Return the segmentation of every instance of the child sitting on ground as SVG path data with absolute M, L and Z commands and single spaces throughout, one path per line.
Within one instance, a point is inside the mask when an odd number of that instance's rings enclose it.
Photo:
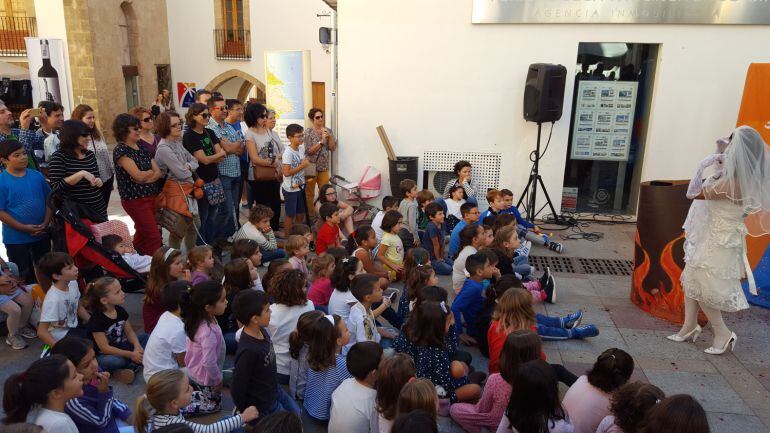
M 403 218 L 403 223 L 400 230 L 397 233 L 401 240 L 406 250 L 416 246 L 419 246 L 420 240 L 417 223 L 418 205 L 416 200 L 417 190 L 416 182 L 411 179 L 404 179 L 399 184 L 399 189 L 403 197 L 399 205 L 399 211 Z M 388 231 L 383 228 L 384 233 Z
M 12 349 L 19 350 L 26 348 L 27 344 L 22 337 L 31 339 L 37 337 L 37 332 L 31 327 L 29 323 L 34 304 L 32 297 L 28 294 L 17 279 L 9 272 L 0 275 L 0 311 L 7 314 L 6 323 L 8 330 L 6 342 Z
M 297 235 L 305 237 L 311 250 L 315 249 L 314 248 L 314 234 L 311 228 L 306 224 L 294 224 L 292 228 L 291 232 L 289 232 L 287 236 Z
M 376 393 L 375 386 L 378 376 L 378 369 L 383 353 L 383 349 L 379 344 L 372 342 L 359 342 L 352 346 L 348 352 L 346 359 L 347 369 L 353 377 L 343 381 L 332 394 L 332 399 L 330 420 L 327 433 L 374 432 L 378 431 L 377 421 L 378 417 L 375 405 Z
M 289 352 L 291 357 L 289 366 L 290 372 L 289 388 L 291 397 L 298 400 L 303 400 L 307 381 L 307 372 L 309 368 L 307 357 L 308 355 L 310 342 L 313 337 L 313 331 L 316 320 L 325 316 L 323 312 L 317 310 L 303 313 L 299 318 L 297 322 L 297 329 L 289 336 Z
M 83 395 L 68 401 L 65 406 L 65 411 L 75 423 L 80 433 L 129 433 L 133 432 L 133 426 L 124 425 L 131 415 L 130 408 L 115 397 L 109 384 L 110 372 L 99 371 L 96 353 L 92 341 L 77 337 L 67 337 L 57 342 L 51 353 L 65 356 L 75 365 L 77 372 L 83 376 Z M 117 420 L 121 421 L 124 426 L 119 428 Z
M 239 326 L 232 312 L 232 303 L 235 296 L 242 290 L 256 290 L 254 283 L 257 272 L 250 260 L 243 258 L 238 258 L 230 261 L 225 267 L 224 272 L 225 276 L 222 286 L 226 292 L 227 305 L 223 314 L 217 317 L 218 322 L 222 331 L 226 347 L 227 354 L 234 354 L 237 348 L 237 344 L 235 336 Z
M 44 347 L 44 352 L 65 336 L 72 335 L 83 337 L 87 337 L 87 330 L 78 327 L 78 317 L 86 323 L 90 318 L 90 314 L 80 303 L 80 291 L 77 283 L 78 269 L 74 264 L 72 257 L 65 253 L 59 252 L 50 252 L 43 256 L 38 265 L 38 273 L 44 280 L 52 282 L 51 287 L 46 294 L 43 304 L 38 332 L 39 339 L 48 347 Z
M 378 245 L 382 238 L 383 232 L 381 225 L 383 219 L 386 213 L 391 210 L 398 211 L 399 205 L 399 200 L 392 196 L 385 196 L 382 201 L 382 210 L 378 211 L 373 220 L 372 221 L 372 227 L 375 232 Z
M 236 242 L 243 239 L 250 239 L 256 241 L 263 255 L 263 261 L 269 262 L 276 258 L 280 258 L 285 256 L 285 251 L 279 247 L 275 234 L 270 224 L 271 220 L 275 213 L 268 207 L 261 204 L 256 204 L 250 211 L 248 220 L 230 239 L 231 242 Z
M 146 384 L 152 375 L 163 370 L 181 368 L 186 368 L 185 357 L 187 351 L 184 324 L 181 318 L 181 302 L 192 294 L 190 282 L 183 280 L 171 282 L 162 292 L 160 301 L 165 311 L 160 317 L 148 340 L 143 357 L 143 374 Z
M 263 260 L 263 256 L 258 246 L 256 241 L 249 239 L 242 239 L 237 241 L 232 245 L 231 252 L 231 261 L 241 257 L 249 260 L 251 264 L 250 269 L 250 273 L 253 279 L 253 289 L 264 291 L 263 283 L 256 268 L 260 266 Z
M 467 271 L 470 276 L 465 282 L 456 298 L 454 300 L 451 308 L 456 321 L 456 327 L 459 339 L 467 344 L 475 345 L 476 343 L 472 336 L 476 334 L 476 322 L 483 305 L 483 281 L 492 277 L 496 269 L 491 265 L 489 260 L 483 253 L 476 253 L 471 255 L 467 258 L 465 266 Z M 467 333 L 463 332 L 467 329 Z
M 454 228 L 451 232 L 449 244 L 448 254 L 450 258 L 455 259 L 462 249 L 460 245 L 461 241 L 460 238 L 460 234 L 463 229 L 469 225 L 473 225 L 478 224 L 480 213 L 476 203 L 466 202 L 460 208 L 462 219 Z
M 392 423 L 397 414 L 397 405 L 401 390 L 408 382 L 413 380 L 416 373 L 414 361 L 409 355 L 399 353 L 383 360 L 378 368 L 379 378 L 377 384 L 376 406 L 378 413 L 378 423 L 380 432 L 390 432 Z
M 237 320 L 244 325 L 236 352 L 233 382 L 231 389 L 233 400 L 237 409 L 243 411 L 254 406 L 259 409 L 259 417 L 263 417 L 275 412 L 283 410 L 299 413 L 300 409 L 296 403 L 278 384 L 275 353 L 267 327 L 271 319 L 270 301 L 266 293 L 255 291 L 242 291 L 233 300 L 233 311 Z
M 257 408 L 252 406 L 243 409 L 239 415 L 232 416 L 211 424 L 199 424 L 185 419 L 180 411 L 191 403 L 193 390 L 186 374 L 180 370 L 173 369 L 160 371 L 152 376 L 147 384 L 145 394 L 141 395 L 137 401 L 135 413 L 135 432 L 147 432 L 150 424 L 154 431 L 175 424 L 184 424 L 191 428 L 194 433 L 229 432 L 240 429 L 243 424 L 255 420 L 259 415 Z
M 119 281 L 112 277 L 101 277 L 89 284 L 86 291 L 91 318 L 88 323 L 88 328 L 96 345 L 97 359 L 99 367 L 113 375 L 115 379 L 124 384 L 133 384 L 135 373 L 142 364 L 144 350 L 130 322 L 128 313 L 122 306 L 125 302 L 126 296 Z
M 418 213 L 417 218 L 418 232 L 422 235 L 426 228 L 429 221 L 428 217 L 425 211 L 425 207 L 434 200 L 434 195 L 430 190 L 425 189 L 418 191 L 418 192 L 415 198 L 417 202 L 418 206 Z
M 517 207 L 513 205 L 513 193 L 508 189 L 502 189 L 500 192 L 503 202 L 503 207 L 500 212 L 514 215 L 519 229 L 519 236 L 527 240 L 544 246 L 549 249 L 560 253 L 564 253 L 564 248 L 561 243 L 553 241 L 542 233 L 541 229 L 531 222 L 522 217 Z
M 147 279 L 147 285 L 142 305 L 142 312 L 144 328 L 145 333 L 151 334 L 155 326 L 160 317 L 165 311 L 161 301 L 162 293 L 170 283 L 179 280 L 184 280 L 190 282 L 192 279 L 190 270 L 184 268 L 184 257 L 179 250 L 169 247 L 163 247 L 154 253 L 150 272 Z
M 150 271 L 152 256 L 138 254 L 129 244 L 124 242 L 123 238 L 118 235 L 110 234 L 102 237 L 101 243 L 104 248 L 120 255 L 129 266 L 140 274 L 145 274 Z
M 709 422 L 705 410 L 697 400 L 690 395 L 682 394 L 677 394 L 666 398 L 656 403 L 646 416 L 638 432 L 641 433 L 677 432 L 698 433 L 710 433 Z
M 415 411 L 424 411 L 430 414 L 436 423 L 438 418 L 439 401 L 435 385 L 430 380 L 423 378 L 418 378 L 408 382 L 400 392 L 397 403 L 397 414 L 406 414 Z
M 402 214 L 397 211 L 388 211 L 383 218 L 382 225 L 381 225 L 383 232 L 382 240 L 378 248 L 377 256 L 383 264 L 390 274 L 390 280 L 395 281 L 403 278 L 403 264 L 405 248 L 402 240 L 398 234 L 401 229 L 403 221 Z
M 344 321 L 338 315 L 325 315 L 316 319 L 311 332 L 313 336 L 310 341 L 307 361 L 309 366 L 307 373 L 307 384 L 304 399 L 304 408 L 311 417 L 316 420 L 325 421 L 329 419 L 332 394 L 337 387 L 346 379 L 351 377 L 347 369 L 344 348 L 350 340 L 350 334 Z
M 267 271 L 264 276 L 262 280 L 262 284 L 265 292 L 269 292 L 272 280 L 277 275 L 283 271 L 291 269 L 294 269 L 291 263 L 288 259 L 284 258 L 285 259 L 278 259 L 271 261 L 267 268 Z
M 358 301 L 350 290 L 351 284 L 354 277 L 364 273 L 362 262 L 354 257 L 345 257 L 338 260 L 331 278 L 334 289 L 330 298 L 328 306 L 328 313 L 338 315 L 347 321 L 349 316 L 351 307 Z
M 327 313 L 329 301 L 334 289 L 332 286 L 330 278 L 334 271 L 335 267 L 335 262 L 334 257 L 323 252 L 312 261 L 313 280 L 308 291 L 308 299 L 312 301 L 316 309 L 318 309 Z
M 209 246 L 205 245 L 203 246 L 196 246 L 190 251 L 188 253 L 187 257 L 192 278 L 191 281 L 192 285 L 194 286 L 211 278 L 211 272 L 215 266 L 213 255 L 213 249 Z
M 319 215 L 323 223 L 319 229 L 316 238 L 316 246 L 315 251 L 318 255 L 324 253 L 327 249 L 340 246 L 340 230 L 339 226 L 340 222 L 339 208 L 335 203 L 328 202 L 320 206 Z
M 35 360 L 24 372 L 12 374 L 4 381 L 3 408 L 6 416 L 2 423 L 9 424 L 27 422 L 39 425 L 44 428 L 46 432 L 57 433 L 78 433 L 78 429 L 74 422 L 64 411 L 67 402 L 72 399 L 83 395 L 83 376 L 78 372 L 72 362 L 62 355 L 54 355 Z
M 357 258 L 362 264 L 365 272 L 380 277 L 381 284 L 385 288 L 389 285 L 390 281 L 388 271 L 376 260 L 375 253 L 375 249 L 378 243 L 374 229 L 366 224 L 358 227 L 355 231 L 348 239 L 349 254 Z
M 610 410 L 613 414 L 604 417 L 595 433 L 634 433 L 638 432 L 647 413 L 659 402 L 665 398 L 665 394 L 661 389 L 654 385 L 641 382 L 629 382 L 619 388 L 612 394 Z
M 447 207 L 447 212 L 445 220 L 447 227 L 447 233 L 451 233 L 455 226 L 463 220 L 461 209 L 462 205 L 466 203 L 464 190 L 460 184 L 454 184 L 449 191 L 449 198 L 444 201 Z
M 476 253 L 481 249 L 486 246 L 486 238 L 483 226 L 478 224 L 470 225 L 463 228 L 459 236 L 460 240 L 460 252 L 455 259 L 453 264 L 452 281 L 452 287 L 457 295 L 465 283 L 467 278 L 466 273 L 466 262 L 468 257 Z
M 348 328 L 350 331 L 350 338 L 349 347 L 358 342 L 365 341 L 372 341 L 378 343 L 384 338 L 383 347 L 388 348 L 392 345 L 392 341 L 386 341 L 395 339 L 398 333 L 394 330 L 376 326 L 375 316 L 371 308 L 374 303 L 382 302 L 382 306 L 389 309 L 390 303 L 390 299 L 382 296 L 383 291 L 379 284 L 379 279 L 375 276 L 371 274 L 364 274 L 355 276 L 351 284 L 351 292 L 358 302 L 352 306 L 348 320 Z
M 285 244 L 285 248 L 289 258 L 289 261 L 294 269 L 300 270 L 304 276 L 305 274 L 306 288 L 309 288 L 312 276 L 308 269 L 307 255 L 309 252 L 309 245 L 307 240 L 305 237 L 297 235 L 290 235 Z
M 412 269 L 407 280 L 405 288 L 401 295 L 398 308 L 398 315 L 403 324 L 405 323 L 416 302 L 419 291 L 426 286 L 438 285 L 438 279 L 434 270 L 429 264 L 419 264 Z M 412 251 L 419 250 L 414 248 Z
M 438 275 L 452 275 L 452 270 L 453 260 L 447 257 L 445 247 L 444 213 L 440 204 L 434 202 L 427 205 L 425 211 L 428 218 L 430 220 L 426 227 L 421 243 L 423 248 L 429 252 L 430 260 L 431 265 Z

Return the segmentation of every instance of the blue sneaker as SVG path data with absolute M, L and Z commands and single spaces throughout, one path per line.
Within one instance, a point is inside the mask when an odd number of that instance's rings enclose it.
M 579 310 L 572 313 L 562 318 L 562 324 L 564 329 L 571 329 L 575 328 L 579 326 L 583 316 L 583 310 Z
M 584 325 L 586 326 L 576 327 L 570 330 L 570 334 L 571 338 L 577 339 L 581 339 L 590 337 L 594 337 L 599 335 L 599 329 L 594 325 Z

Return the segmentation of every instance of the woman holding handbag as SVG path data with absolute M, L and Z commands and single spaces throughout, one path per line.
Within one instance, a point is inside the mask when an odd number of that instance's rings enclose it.
M 160 168 L 167 176 L 163 189 L 158 197 L 156 204 L 164 218 L 158 219 L 161 224 L 169 230 L 169 245 L 175 249 L 179 249 L 183 238 L 185 246 L 185 251 L 190 251 L 195 245 L 200 224 L 197 203 L 191 196 L 194 186 L 193 174 L 198 167 L 198 161 L 182 146 L 182 120 L 176 111 L 164 111 L 156 119 L 157 132 L 162 138 L 157 149 L 155 159 Z M 163 222 L 170 219 L 172 224 L 168 225 Z
M 279 219 L 281 212 L 280 183 L 282 179 L 280 169 L 282 155 L 280 141 L 277 142 L 268 127 L 268 110 L 261 104 L 256 103 L 247 105 L 244 116 L 248 129 L 244 135 L 251 168 L 248 177 L 256 204 L 261 204 L 270 208 L 274 215 L 271 221 L 271 226 L 274 231 L 279 230 Z
M 229 209 L 226 205 L 223 186 L 219 178 L 218 164 L 226 157 L 226 153 L 219 144 L 219 140 L 214 132 L 206 128 L 209 122 L 210 116 L 207 105 L 200 103 L 194 103 L 188 110 L 185 116 L 188 128 L 183 137 L 183 147 L 198 160 L 199 166 L 195 172 L 198 178 L 203 181 L 204 196 L 198 199 L 198 208 L 200 217 L 202 238 L 199 243 L 210 243 L 224 234 Z

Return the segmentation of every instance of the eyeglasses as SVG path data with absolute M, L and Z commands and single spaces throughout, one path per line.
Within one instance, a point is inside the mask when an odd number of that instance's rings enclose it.
M 178 123 L 170 124 L 170 127 L 173 128 L 180 128 L 182 127 L 182 123 L 180 122 Z
M 318 115 L 320 116 L 315 116 L 314 119 L 316 120 L 323 119 L 324 116 L 322 115 Z
M 208 113 L 201 113 L 200 116 L 205 119 L 209 119 L 211 115 Z
M 223 106 L 219 107 L 214 107 L 220 110 L 221 111 L 228 111 L 228 108 L 226 106 Z
M 329 192 L 324 195 L 326 196 L 333 196 L 337 195 L 337 192 Z
M 140 121 L 147 123 L 152 122 L 153 119 L 150 117 L 146 117 L 148 118 L 144 118 Z
M 140 130 L 140 128 L 138 127 L 132 126 L 128 128 L 131 129 L 129 130 L 136 132 Z

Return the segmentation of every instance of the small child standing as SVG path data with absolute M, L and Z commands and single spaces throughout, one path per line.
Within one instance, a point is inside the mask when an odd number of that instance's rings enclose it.
M 334 271 L 335 267 L 335 262 L 334 257 L 329 254 L 323 253 L 314 259 L 312 263 L 313 277 L 313 281 L 308 291 L 308 299 L 312 301 L 316 309 L 323 311 L 324 313 L 328 313 L 328 307 L 329 301 L 334 289 L 332 286 L 330 278 Z
M 266 293 L 255 291 L 242 291 L 233 300 L 233 309 L 236 319 L 244 325 L 236 352 L 233 382 L 231 389 L 233 400 L 237 409 L 243 411 L 252 406 L 259 408 L 259 416 L 263 417 L 282 410 L 299 414 L 300 408 L 278 383 L 276 356 L 270 334 L 267 329 L 271 320 L 270 300 Z
M 71 361 L 61 355 L 53 355 L 36 360 L 23 372 L 10 375 L 4 383 L 3 408 L 6 415 L 3 423 L 8 424 L 29 422 L 43 427 L 46 432 L 57 433 L 78 433 L 78 429 L 75 423 L 64 411 L 67 402 L 83 395 L 83 375 L 79 373 Z
M 82 337 L 87 337 L 86 329 L 78 328 L 78 318 L 86 322 L 90 319 L 90 315 L 80 303 L 80 291 L 77 283 L 78 269 L 74 264 L 73 260 L 68 254 L 60 252 L 50 252 L 43 256 L 38 265 L 38 272 L 43 279 L 53 282 L 46 295 L 43 304 L 38 331 L 38 337 L 49 348 L 53 346 L 55 342 L 70 334 Z M 48 350 L 44 346 L 44 351 Z
M 186 299 L 191 295 L 191 286 L 189 282 L 184 280 L 172 281 L 162 292 L 160 301 L 165 311 L 160 317 L 147 343 L 143 357 L 143 374 L 146 384 L 151 376 L 157 372 L 169 369 L 185 368 L 185 358 L 187 349 L 184 323 L 181 318 L 181 303 L 187 303 Z
M 331 414 L 327 433 L 334 433 L 365 432 L 374 433 L 378 431 L 378 416 L 375 403 L 377 393 L 375 387 L 378 375 L 378 370 L 384 350 L 379 344 L 372 342 L 359 342 L 351 347 L 346 357 L 347 369 L 353 377 L 343 381 L 332 394 Z
M 51 353 L 65 356 L 75 365 L 77 372 L 83 375 L 83 395 L 69 400 L 65 406 L 65 411 L 75 423 L 80 433 L 116 433 L 128 430 L 133 431 L 133 426 L 118 427 L 117 419 L 125 423 L 130 418 L 131 412 L 129 407 L 115 397 L 109 383 L 110 374 L 99 371 L 97 359 L 92 342 L 78 337 L 69 337 L 57 342 Z
M 318 231 L 316 239 L 316 254 L 322 254 L 329 248 L 340 246 L 340 227 L 339 229 L 340 220 L 339 209 L 335 203 L 327 202 L 320 206 L 319 215 L 323 222 Z
M 191 272 L 191 282 L 193 286 L 210 279 L 210 274 L 214 266 L 213 249 L 209 246 L 205 245 L 203 246 L 197 246 L 188 252 L 187 258 L 188 260 Z
M 123 238 L 118 235 L 111 234 L 102 236 L 101 243 L 104 248 L 120 255 L 132 269 L 142 274 L 147 274 L 150 270 L 152 260 L 152 256 L 137 254 L 130 245 L 124 242 Z
M 305 195 L 305 181 L 304 170 L 310 163 L 306 157 L 305 152 L 305 148 L 300 146 L 304 143 L 303 127 L 297 124 L 289 124 L 286 129 L 286 136 L 289 141 L 289 144 L 284 151 L 282 158 L 282 165 L 283 181 L 281 186 L 285 204 L 285 214 L 284 225 L 285 233 L 291 233 L 292 227 L 295 221 L 302 223 L 307 213 Z
M 399 206 L 399 210 L 404 220 L 404 224 L 398 234 L 402 241 L 404 246 L 408 249 L 414 246 L 419 246 L 420 242 L 417 223 L 418 205 L 416 200 L 417 190 L 416 182 L 411 179 L 405 179 L 400 182 L 399 187 L 401 193 L 403 197 Z M 387 230 L 383 228 L 383 232 L 387 232 Z
M 422 247 L 429 252 L 430 262 L 433 268 L 438 275 L 452 275 L 453 260 L 446 256 L 445 243 L 444 218 L 444 212 L 440 204 L 434 202 L 428 204 L 425 209 L 429 221 L 422 239 Z
M 426 229 L 429 219 L 425 211 L 425 207 L 435 199 L 434 194 L 430 190 L 424 189 L 419 191 L 418 191 L 415 198 L 418 206 L 418 212 L 417 221 L 418 231 L 421 235 Z
M 381 241 L 383 233 L 381 226 L 381 224 L 385 214 L 389 211 L 398 211 L 399 205 L 399 200 L 392 196 L 385 196 L 382 201 L 382 210 L 378 211 L 377 213 L 372 221 L 372 227 L 374 230 L 376 235 L 377 243 Z
M 88 323 L 88 328 L 96 345 L 98 366 L 112 374 L 117 381 L 126 384 L 133 383 L 136 371 L 141 367 L 144 350 L 131 325 L 127 311 L 122 307 L 126 297 L 118 280 L 112 277 L 102 277 L 88 284 L 87 291 L 89 309 L 92 315 Z
M 289 388 L 291 397 L 298 400 L 303 400 L 307 381 L 307 372 L 309 368 L 307 357 L 308 355 L 310 342 L 313 337 L 313 330 L 316 320 L 324 316 L 323 312 L 317 310 L 303 313 L 299 318 L 297 322 L 297 329 L 289 336 L 289 352 L 291 357 L 289 366 L 290 372 Z
M 379 284 L 379 278 L 371 274 L 363 274 L 355 277 L 351 284 L 351 291 L 358 302 L 351 308 L 348 320 L 348 326 L 351 335 L 350 339 L 349 346 L 362 341 L 372 341 L 378 343 L 384 338 L 391 340 L 395 339 L 399 335 L 396 331 L 376 326 L 375 316 L 371 308 L 374 303 L 382 302 L 389 307 L 391 299 L 382 297 L 382 289 Z M 391 346 L 392 342 L 383 342 L 383 347 L 387 348 Z
M 225 433 L 240 429 L 243 424 L 255 420 L 259 415 L 257 408 L 253 407 L 244 408 L 239 415 L 232 416 L 211 424 L 199 424 L 185 419 L 180 410 L 189 406 L 192 400 L 193 388 L 187 376 L 180 370 L 172 369 L 161 371 L 152 376 L 146 385 L 146 393 L 139 397 L 136 405 L 135 416 L 135 432 L 147 432 L 150 424 L 155 432 L 169 425 L 178 424 L 183 424 L 190 428 L 195 433 Z
M 382 240 L 378 249 L 377 256 L 389 272 L 391 281 L 395 281 L 403 278 L 404 244 L 398 234 L 401 229 L 403 221 L 402 214 L 397 211 L 388 211 L 384 217 L 381 225 L 383 232 Z
M 346 379 L 351 377 L 347 369 L 346 360 L 342 350 L 350 340 L 350 334 L 344 321 L 338 315 L 326 315 L 316 319 L 312 332 L 313 337 L 310 341 L 307 361 L 309 366 L 307 373 L 307 383 L 303 406 L 309 415 L 315 420 L 324 421 L 329 420 L 332 394 L 337 387 Z
M 222 396 L 221 391 L 223 384 L 223 369 L 225 353 L 225 345 L 222 331 L 215 318 L 223 314 L 227 305 L 226 292 L 217 281 L 205 281 L 193 286 L 191 295 L 182 306 L 182 316 L 185 326 L 185 332 L 187 336 L 187 349 L 185 360 L 192 385 L 200 394 L 199 404 L 197 408 L 189 408 L 189 414 L 198 414 L 216 412 L 220 410 Z
M 285 244 L 285 248 L 289 258 L 289 261 L 294 269 L 300 270 L 305 275 L 307 287 L 309 287 L 312 276 L 308 269 L 307 259 L 307 255 L 309 252 L 309 244 L 307 240 L 304 236 L 294 235 L 290 235 Z

